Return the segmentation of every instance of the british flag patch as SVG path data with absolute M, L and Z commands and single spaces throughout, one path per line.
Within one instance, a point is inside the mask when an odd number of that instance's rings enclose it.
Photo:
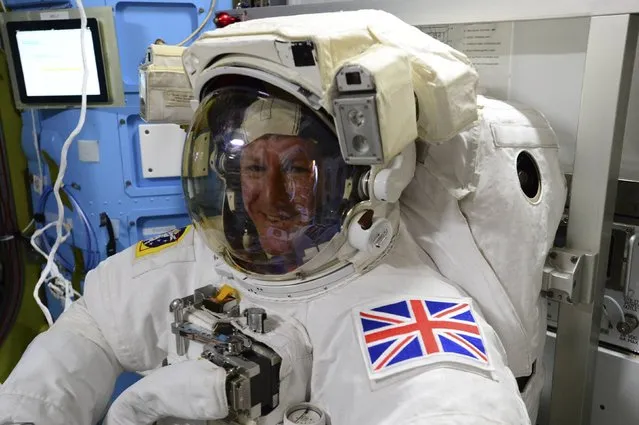
M 354 310 L 355 319 L 359 329 L 360 340 L 371 378 L 376 379 L 419 366 L 439 362 L 448 362 L 461 363 L 487 370 L 492 370 L 482 331 L 473 313 L 470 299 L 462 300 L 423 299 L 415 298 Z

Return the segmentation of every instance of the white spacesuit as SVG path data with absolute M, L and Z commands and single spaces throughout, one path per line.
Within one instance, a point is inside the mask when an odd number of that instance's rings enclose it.
M 374 10 L 243 22 L 205 35 L 186 51 L 183 62 L 199 102 L 182 156 L 184 191 L 194 225 L 145 241 L 103 262 L 87 276 L 84 295 L 47 332 L 37 337 L 0 390 L 0 423 L 27 421 L 50 425 L 95 424 L 103 415 L 116 378 L 124 370 L 146 373 L 110 406 L 103 424 L 298 423 L 365 424 L 529 424 L 538 394 L 539 347 L 544 345 L 539 305 L 541 270 L 566 198 L 552 131 L 537 112 L 476 97 L 477 75 L 464 56 L 389 15 Z M 510 262 L 522 274 L 520 282 L 500 265 Z M 487 203 L 495 215 L 481 220 Z M 531 245 L 515 251 L 513 240 Z M 514 374 L 528 383 L 520 389 Z

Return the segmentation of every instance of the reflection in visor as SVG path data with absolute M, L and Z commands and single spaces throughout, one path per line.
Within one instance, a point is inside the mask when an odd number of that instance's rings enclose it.
M 233 262 L 243 270 L 262 275 L 279 275 L 295 271 L 320 251 L 340 230 L 343 217 L 359 199 L 349 190 L 355 178 L 364 171 L 362 167 L 349 166 L 342 160 L 337 139 L 333 131 L 311 110 L 300 104 L 269 95 L 262 83 L 260 90 L 243 87 L 227 87 L 214 91 L 200 104 L 185 146 L 184 186 L 191 215 L 211 249 Z M 206 174 L 201 172 L 203 157 L 210 158 Z M 277 90 L 269 87 L 271 94 Z
M 252 142 L 242 151 L 240 163 L 240 174 L 242 197 L 245 209 L 256 228 L 262 249 L 269 255 L 288 255 L 293 251 L 292 242 L 296 234 L 311 224 L 315 214 L 315 184 L 317 172 L 314 159 L 316 150 L 314 142 L 299 137 L 276 135 L 269 135 Z

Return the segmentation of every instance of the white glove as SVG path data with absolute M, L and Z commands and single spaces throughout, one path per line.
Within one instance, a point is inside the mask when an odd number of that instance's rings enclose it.
M 209 420 L 225 418 L 228 414 L 228 409 L 225 385 L 227 376 L 226 371 L 207 360 L 190 360 L 160 368 L 143 378 L 124 391 L 114 402 L 110 408 L 104 420 L 103 425 L 149 425 L 162 418 L 170 417 L 197 420 Z

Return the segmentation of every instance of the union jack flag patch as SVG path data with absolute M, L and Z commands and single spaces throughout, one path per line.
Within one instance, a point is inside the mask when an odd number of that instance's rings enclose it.
M 459 300 L 425 299 L 413 298 L 354 310 L 355 319 L 370 378 L 377 379 L 420 366 L 442 362 L 460 363 L 486 370 L 492 370 L 482 331 L 473 313 L 470 299 Z

